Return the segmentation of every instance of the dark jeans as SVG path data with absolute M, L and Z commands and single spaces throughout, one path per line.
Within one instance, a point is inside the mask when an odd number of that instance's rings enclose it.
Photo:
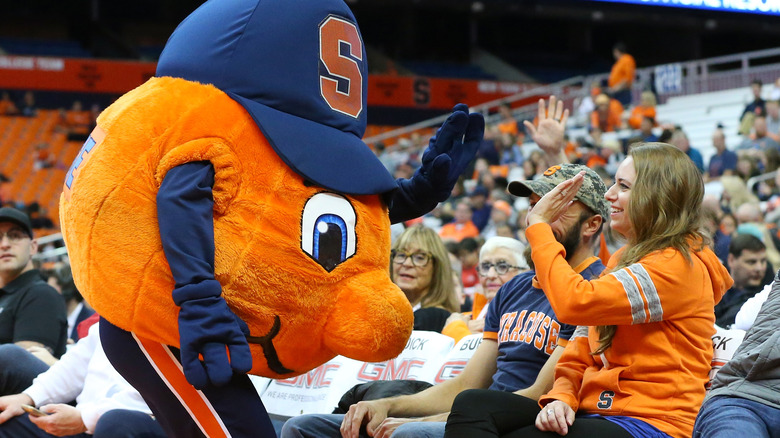
M 477 389 L 464 391 L 456 397 L 445 430 L 445 438 L 507 437 L 560 437 L 556 432 L 540 432 L 534 424 L 540 409 L 536 401 L 528 398 L 501 391 Z M 618 425 L 602 418 L 579 417 L 568 429 L 567 438 L 584 438 L 589 437 L 612 438 L 633 438 L 630 433 Z
M 704 403 L 698 414 L 693 433 L 693 438 L 731 438 L 740 437 L 763 438 L 780 438 L 780 409 L 742 398 L 725 396 L 716 396 Z
M 25 349 L 14 344 L 2 344 L 0 347 L 0 396 L 16 394 L 20 393 L 31 385 L 34 378 L 49 369 L 49 366 L 25 350 Z
M 97 424 L 94 435 L 84 433 L 66 436 L 65 438 L 166 438 L 165 433 L 157 422 L 150 416 L 141 412 L 128 410 L 110 410 L 102 415 Z M 22 415 L 15 417 L 0 425 L 0 438 L 50 438 L 55 436 L 45 432 L 32 423 L 26 413 Z

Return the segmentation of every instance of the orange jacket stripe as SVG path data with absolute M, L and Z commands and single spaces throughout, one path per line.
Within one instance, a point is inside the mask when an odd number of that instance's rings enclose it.
M 132 333 L 142 351 L 165 384 L 178 399 L 204 434 L 210 438 L 230 438 L 230 434 L 214 408 L 202 392 L 196 389 L 186 380 L 180 364 L 173 355 L 168 347 L 162 344 L 140 338 Z

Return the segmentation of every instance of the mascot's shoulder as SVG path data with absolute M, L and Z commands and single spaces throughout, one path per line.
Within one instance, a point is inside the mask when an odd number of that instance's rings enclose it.
M 192 128 L 213 134 L 218 131 L 214 126 L 220 126 L 224 129 L 224 123 L 231 120 L 235 121 L 237 116 L 242 119 L 245 112 L 242 107 L 226 94 L 212 85 L 199 83 L 179 78 L 165 77 L 153 77 L 143 84 L 122 96 L 98 116 L 98 125 L 110 133 L 114 126 L 157 127 L 161 129 L 167 129 L 176 124 L 186 122 Z M 196 135 L 203 135 L 198 133 L 192 133 Z

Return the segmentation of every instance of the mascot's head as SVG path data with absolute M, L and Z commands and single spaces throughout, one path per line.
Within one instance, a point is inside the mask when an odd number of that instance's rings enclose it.
M 244 270 L 221 272 L 217 259 L 217 276 L 223 284 L 225 300 L 249 324 L 254 354 L 262 347 L 267 364 L 254 363 L 253 372 L 268 375 L 282 375 L 305 371 L 329 359 L 335 352 L 364 360 L 385 360 L 399 353 L 412 328 L 411 308 L 386 274 L 389 257 L 389 222 L 382 198 L 397 188 L 393 178 L 361 139 L 366 127 L 367 60 L 362 38 L 354 16 L 342 0 L 209 0 L 182 22 L 167 43 L 158 63 L 157 76 L 172 77 L 214 86 L 246 109 L 269 145 L 252 144 L 238 145 L 261 155 L 266 167 L 282 166 L 269 174 L 258 169 L 254 180 L 264 188 L 252 198 L 265 205 L 255 213 L 231 211 L 215 219 L 218 259 L 229 251 L 220 247 L 221 225 L 234 220 L 256 225 L 262 235 L 238 245 L 244 252 L 233 254 L 241 259 Z M 243 294 L 235 285 L 243 281 L 268 287 L 253 292 L 262 295 L 263 304 Z M 266 159 L 271 147 L 279 159 Z M 255 172 L 242 162 L 243 172 Z
M 342 0 L 209 0 L 183 21 L 171 36 L 158 62 L 157 76 L 169 76 L 212 85 L 226 93 L 247 110 L 281 159 L 297 173 L 321 187 L 347 194 L 382 194 L 396 189 L 395 181 L 362 140 L 366 125 L 367 58 L 360 31 L 352 13 Z

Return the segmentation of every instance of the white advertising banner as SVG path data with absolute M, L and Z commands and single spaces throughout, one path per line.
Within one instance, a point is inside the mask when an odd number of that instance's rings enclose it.
M 357 384 L 380 380 L 395 380 L 399 379 L 422 380 L 434 383 L 434 372 L 424 373 L 428 367 L 439 369 L 444 360 L 453 349 L 454 342 L 452 338 L 434 332 L 414 331 L 402 353 L 394 359 L 379 363 L 361 362 L 340 356 L 302 375 L 282 380 L 273 380 L 261 394 L 262 400 L 269 414 L 288 417 L 311 413 L 331 413 L 344 393 Z

